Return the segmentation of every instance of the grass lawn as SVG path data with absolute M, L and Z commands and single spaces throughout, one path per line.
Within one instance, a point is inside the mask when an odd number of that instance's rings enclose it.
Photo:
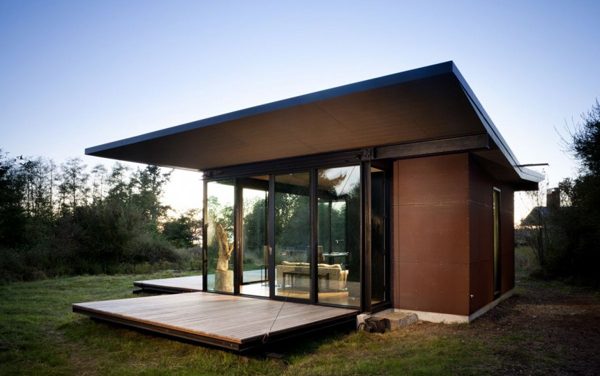
M 96 321 L 71 312 L 71 303 L 85 301 L 132 297 L 132 281 L 181 275 L 166 272 L 144 275 L 70 277 L 0 285 L 0 374 L 75 374 L 79 375 L 108 374 L 124 374 L 263 375 L 408 374 L 600 374 L 600 297 L 597 293 L 554 282 L 544 282 L 518 277 L 517 295 L 470 325 L 450 325 L 419 323 L 399 331 L 384 334 L 350 333 L 329 334 L 312 340 L 300 340 L 276 350 L 284 354 L 282 359 L 265 358 L 259 355 L 245 356 L 159 337 Z

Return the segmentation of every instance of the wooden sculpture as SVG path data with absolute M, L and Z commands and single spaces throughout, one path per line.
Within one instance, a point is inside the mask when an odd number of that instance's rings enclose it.
M 218 244 L 218 255 L 216 268 L 215 285 L 215 290 L 229 292 L 233 292 L 233 271 L 229 271 L 229 260 L 235 246 L 229 242 L 227 233 L 221 224 L 216 224 L 216 233 Z

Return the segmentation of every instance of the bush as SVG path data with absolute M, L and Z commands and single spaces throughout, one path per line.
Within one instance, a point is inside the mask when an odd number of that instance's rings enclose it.
M 170 262 L 175 263 L 179 261 L 179 255 L 175 252 L 175 248 L 167 241 L 155 235 L 145 233 L 137 236 L 128 241 L 126 244 L 123 256 L 124 256 L 124 262 L 131 264 L 148 263 L 153 264 L 161 262 Z
M 583 209 L 576 207 L 565 207 L 559 209 L 549 220 L 549 242 L 547 252 L 547 261 L 544 272 L 549 277 L 558 277 L 573 283 L 588 285 L 594 287 L 600 287 L 600 275 L 597 271 L 597 267 L 600 263 L 600 253 L 597 246 L 600 241 L 600 228 L 586 213 L 590 208 Z

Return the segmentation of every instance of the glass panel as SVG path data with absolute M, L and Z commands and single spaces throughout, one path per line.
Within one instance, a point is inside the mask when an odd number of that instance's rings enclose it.
M 385 292 L 386 288 L 385 284 L 387 271 L 386 266 L 386 223 L 385 221 L 386 215 L 385 172 L 375 168 L 371 168 L 371 303 L 375 304 L 386 300 Z
M 266 181 L 256 180 L 256 186 L 264 185 L 263 189 L 245 188 L 242 189 L 243 210 L 242 229 L 242 257 L 243 261 L 242 270 L 242 280 L 241 293 L 245 294 L 265 296 L 269 296 L 268 275 L 268 252 L 267 229 L 268 182 L 268 177 Z
M 310 256 L 309 247 L 310 239 L 309 196 L 309 173 L 294 173 L 275 176 L 275 277 L 276 295 L 305 299 L 309 299 L 310 281 Z
M 318 302 L 358 307 L 360 305 L 360 171 L 360 166 L 351 166 L 338 168 L 323 169 L 318 171 L 318 216 L 319 220 L 318 237 Z
M 209 182 L 207 185 L 207 209 L 208 213 L 207 224 L 207 245 L 208 257 L 207 290 L 212 291 L 233 293 L 234 227 L 234 180 L 225 180 L 227 181 Z

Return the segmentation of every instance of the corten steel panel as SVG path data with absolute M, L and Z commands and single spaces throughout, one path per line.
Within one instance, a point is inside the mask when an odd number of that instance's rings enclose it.
M 491 189 L 494 187 L 495 181 L 483 167 L 480 159 L 471 155 L 469 162 L 470 169 L 469 184 L 469 200 L 485 205 L 491 209 L 492 205 L 492 198 Z
M 469 204 L 469 210 L 470 258 L 470 262 L 477 262 L 489 260 L 492 260 L 493 256 L 493 252 L 491 247 L 493 244 L 493 216 L 492 212 L 491 199 L 490 202 L 485 204 L 483 203 L 471 201 Z M 490 196 L 492 195 L 491 191 L 492 187 L 490 185 Z
M 482 307 L 494 300 L 493 285 L 493 261 L 491 258 L 487 260 L 470 263 L 470 288 L 472 296 L 470 300 L 470 313 L 473 313 Z
M 397 297 L 400 305 L 395 308 L 461 315 L 469 315 L 468 280 L 469 264 L 400 263 L 401 274 L 399 274 L 399 284 L 401 288 Z
M 469 264 L 469 241 L 468 236 L 469 216 L 468 205 L 463 201 L 437 204 L 433 204 L 399 205 L 400 214 L 397 223 L 397 235 L 402 241 L 402 246 L 405 251 L 398 254 L 398 262 L 420 263 Z
M 493 213 L 492 202 L 494 183 L 493 179 L 482 168 L 475 158 L 470 158 L 470 174 L 469 178 L 470 188 L 469 192 L 470 200 L 469 206 L 470 214 L 470 253 L 471 261 L 469 282 L 471 299 L 469 311 L 472 313 L 494 300 L 493 273 Z
M 509 186 L 495 180 L 483 169 L 477 158 L 470 158 L 470 200 L 469 204 L 470 220 L 470 293 L 472 297 L 470 303 L 470 313 L 473 313 L 494 300 L 493 288 L 493 213 L 492 200 L 494 186 L 502 191 L 500 197 L 501 205 L 500 210 L 501 282 L 501 294 L 514 287 L 514 256 L 513 189 Z
M 454 154 L 449 155 L 401 160 L 395 162 L 397 167 L 395 181 L 397 188 L 396 192 L 399 205 L 422 204 L 430 204 L 454 202 L 465 202 L 468 198 L 468 175 L 467 154 Z
M 394 162 L 394 250 L 393 275 L 394 307 L 398 308 L 464 315 L 468 314 L 469 306 L 468 296 L 469 292 L 468 183 L 468 154 L 455 154 L 450 155 L 399 160 Z

